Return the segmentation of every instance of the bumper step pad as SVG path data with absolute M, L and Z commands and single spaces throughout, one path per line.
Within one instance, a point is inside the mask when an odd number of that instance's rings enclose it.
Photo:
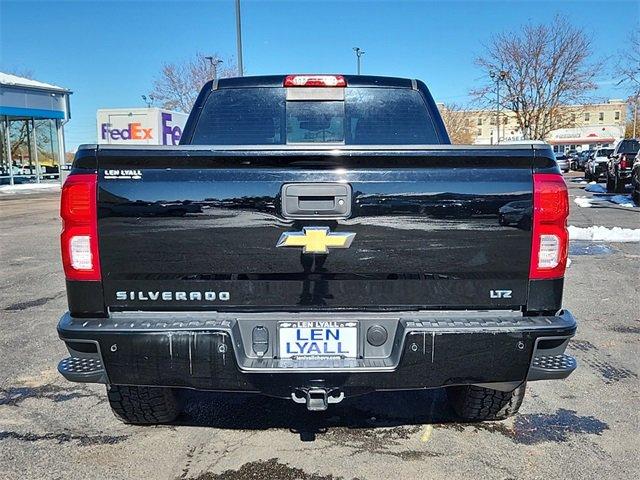
M 529 373 L 528 380 L 561 379 L 568 377 L 577 367 L 577 363 L 575 358 L 567 354 L 559 354 L 557 355 L 544 355 L 534 356 Z
M 97 358 L 68 357 L 60 361 L 58 368 L 59 373 L 63 375 L 67 380 L 75 382 L 94 383 L 106 383 L 106 373 L 101 360 Z

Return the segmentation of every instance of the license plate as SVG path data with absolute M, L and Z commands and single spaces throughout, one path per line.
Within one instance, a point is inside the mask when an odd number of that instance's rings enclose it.
M 355 358 L 357 354 L 357 322 L 349 321 L 299 321 L 295 322 L 279 322 L 279 358 L 306 357 L 334 357 Z

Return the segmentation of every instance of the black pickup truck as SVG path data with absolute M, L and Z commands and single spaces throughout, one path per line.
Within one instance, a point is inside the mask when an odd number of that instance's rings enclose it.
M 179 389 L 260 393 L 293 400 L 312 410 L 322 410 L 346 397 L 378 391 L 445 387 L 455 411 L 464 419 L 501 419 L 518 411 L 528 381 L 565 378 L 577 367 L 574 359 L 563 352 L 577 327 L 573 315 L 561 305 L 567 250 L 568 191 L 550 149 L 546 145 L 452 146 L 427 86 L 416 80 L 368 76 L 290 75 L 223 79 L 204 85 L 189 118 L 179 147 L 82 146 L 61 194 L 62 256 L 66 276 L 69 311 L 62 316 L 57 329 L 70 354 L 57 368 L 69 381 L 106 383 L 110 405 L 119 418 L 129 423 L 171 422 L 180 413 Z

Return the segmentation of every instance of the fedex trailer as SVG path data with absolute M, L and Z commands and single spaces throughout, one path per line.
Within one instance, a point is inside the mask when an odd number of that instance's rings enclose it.
M 153 107 L 148 108 L 137 108 L 101 109 L 97 111 L 97 144 L 119 144 L 124 145 L 128 144 L 141 145 L 178 145 L 188 114 Z

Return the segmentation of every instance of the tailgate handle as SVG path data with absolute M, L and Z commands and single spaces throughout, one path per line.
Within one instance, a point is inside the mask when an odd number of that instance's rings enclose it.
M 347 184 L 319 183 L 298 183 L 296 184 L 285 184 L 282 189 L 282 213 L 285 218 L 347 218 L 351 212 L 351 186 Z

